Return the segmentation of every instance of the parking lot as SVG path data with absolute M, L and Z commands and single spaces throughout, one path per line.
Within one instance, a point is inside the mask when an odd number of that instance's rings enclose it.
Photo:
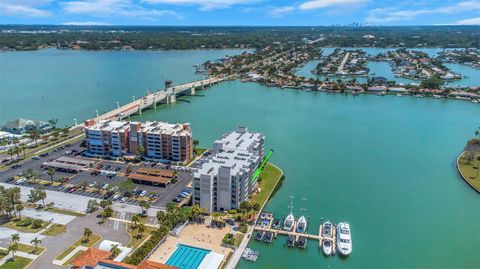
M 186 192 L 192 192 L 188 186 L 192 179 L 192 172 L 187 167 L 168 166 L 158 163 L 147 162 L 131 165 L 120 162 L 95 159 L 93 166 L 87 170 L 76 173 L 65 172 L 57 170 L 54 175 L 54 179 L 63 179 L 65 184 L 58 185 L 58 183 L 49 185 L 42 185 L 38 183 L 19 179 L 23 177 L 28 169 L 33 169 L 37 174 L 37 178 L 50 181 L 51 177 L 47 173 L 47 169 L 41 167 L 44 162 L 55 160 L 63 156 L 86 159 L 81 154 L 80 141 L 74 144 L 54 150 L 43 156 L 38 156 L 28 161 L 24 161 L 20 167 L 7 169 L 7 170 L 0 172 L 0 181 L 12 184 L 20 185 L 35 188 L 42 187 L 49 190 L 57 191 L 101 199 L 110 199 L 116 202 L 124 203 L 134 205 L 139 205 L 141 200 L 145 200 L 150 202 L 152 206 L 164 208 L 170 202 L 174 200 L 178 202 L 184 198 Z M 164 169 L 169 168 L 176 171 L 175 181 L 165 187 L 142 184 L 128 183 L 128 178 L 124 173 L 130 168 L 132 173 L 142 167 L 146 167 L 154 169 Z

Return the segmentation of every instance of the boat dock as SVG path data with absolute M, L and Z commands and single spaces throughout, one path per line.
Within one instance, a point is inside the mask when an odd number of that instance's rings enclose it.
M 336 234 L 337 233 L 335 224 L 331 223 L 331 233 L 326 232 L 330 235 L 324 235 L 323 230 L 322 232 L 323 223 L 320 224 L 318 230 L 318 234 L 301 233 L 297 232 L 297 222 L 296 220 L 291 230 L 286 230 L 282 229 L 281 225 L 278 227 L 273 227 L 274 217 L 273 213 L 266 212 L 262 212 L 259 216 L 256 223 L 254 227 L 255 237 L 256 241 L 262 241 L 266 243 L 270 243 L 276 238 L 280 235 L 287 237 L 287 246 L 292 247 L 296 246 L 303 249 L 306 248 L 307 243 L 308 239 L 314 240 L 318 240 L 318 248 L 322 250 L 322 244 L 324 240 L 329 240 L 332 245 L 332 255 L 336 254 L 337 239 Z M 269 234 L 273 236 L 264 236 Z

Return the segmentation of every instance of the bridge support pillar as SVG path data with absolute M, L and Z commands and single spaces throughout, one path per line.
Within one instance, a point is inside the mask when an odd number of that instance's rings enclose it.
M 195 95 L 196 91 L 195 86 L 194 86 L 192 87 L 191 87 L 190 91 L 190 95 Z
M 167 99 L 167 104 L 173 103 L 176 102 L 176 98 L 175 94 L 169 94 L 166 99 Z
M 138 111 L 139 115 L 142 115 L 141 106 L 141 104 L 139 104 L 138 107 Z
M 156 99 L 154 95 L 153 100 L 153 104 L 155 111 L 156 109 Z

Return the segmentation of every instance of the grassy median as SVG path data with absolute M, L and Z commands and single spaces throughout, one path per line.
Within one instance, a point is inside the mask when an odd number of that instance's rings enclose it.
M 41 233 L 42 235 L 51 236 L 56 236 L 65 232 L 66 232 L 67 228 L 67 226 L 66 225 L 58 224 L 53 224 L 52 226 L 45 231 Z
M 57 260 L 61 260 L 70 253 L 77 247 L 80 246 L 91 247 L 101 239 L 101 236 L 99 235 L 94 234 L 88 237 L 83 237 L 78 240 L 72 245 L 67 249 L 55 258 Z
M 0 269 L 23 269 L 28 267 L 28 266 L 32 261 L 31 259 L 23 258 L 24 257 L 15 256 L 15 260 L 14 261 L 10 260 L 1 266 L 0 265 Z

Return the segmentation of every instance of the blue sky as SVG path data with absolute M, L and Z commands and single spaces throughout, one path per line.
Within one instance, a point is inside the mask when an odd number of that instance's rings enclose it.
M 278 0 L 0 0 L 0 24 L 71 24 L 84 25 L 88 24 L 107 25 L 256 25 L 282 26 L 287 25 L 306 25 L 310 26 L 340 24 L 348 24 L 353 22 L 366 23 L 373 25 L 418 25 L 471 24 L 480 25 L 480 0 L 466 0 L 462 1 L 440 0 L 393 1 L 381 0 L 300 0 L 296 1 Z

